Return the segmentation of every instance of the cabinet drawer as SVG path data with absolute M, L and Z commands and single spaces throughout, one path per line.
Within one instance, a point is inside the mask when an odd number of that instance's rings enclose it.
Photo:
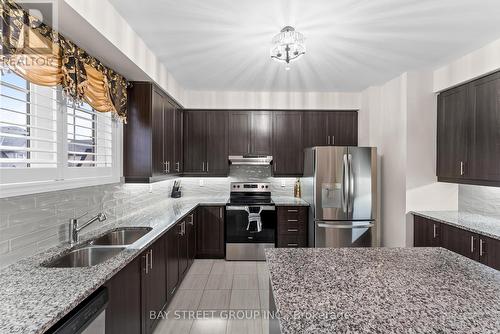
M 307 229 L 305 222 L 278 222 L 277 231 L 278 234 L 287 234 L 292 235 L 305 234 Z
M 277 247 L 284 248 L 302 247 L 306 247 L 307 245 L 306 235 L 305 234 L 295 235 L 285 235 L 279 234 L 277 240 Z
M 278 207 L 278 222 L 291 222 L 289 223 L 298 222 L 306 222 L 307 220 L 307 207 Z

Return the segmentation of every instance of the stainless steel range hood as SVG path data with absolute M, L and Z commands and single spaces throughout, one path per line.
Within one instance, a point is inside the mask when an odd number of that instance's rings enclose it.
M 242 156 L 230 156 L 228 157 L 230 164 L 235 165 L 244 165 L 263 166 L 270 165 L 271 161 L 272 163 L 273 158 L 272 156 L 256 155 L 244 155 Z

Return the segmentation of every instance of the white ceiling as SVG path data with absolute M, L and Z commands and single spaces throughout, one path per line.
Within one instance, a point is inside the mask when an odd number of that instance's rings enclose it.
M 166 66 L 184 88 L 196 90 L 300 91 L 359 91 L 369 86 L 382 83 L 407 70 L 436 67 L 478 48 L 500 37 L 500 0 L 256 0 L 109 0 Z M 292 25 L 306 36 L 307 54 L 292 65 L 291 71 L 285 71 L 284 66 L 269 58 L 270 39 L 285 25 Z

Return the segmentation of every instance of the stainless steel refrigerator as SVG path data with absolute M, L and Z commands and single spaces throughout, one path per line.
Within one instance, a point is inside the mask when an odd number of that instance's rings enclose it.
M 310 247 L 370 247 L 378 245 L 377 234 L 377 153 L 375 147 L 347 147 L 325 146 L 305 149 L 304 164 L 304 176 L 302 180 L 303 198 L 311 204 L 309 212 L 308 233 L 308 243 Z

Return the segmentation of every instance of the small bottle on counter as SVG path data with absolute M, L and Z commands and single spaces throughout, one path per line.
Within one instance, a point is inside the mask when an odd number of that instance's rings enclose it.
M 300 180 L 298 177 L 297 179 L 294 186 L 294 197 L 297 198 L 301 198 L 301 185 Z

